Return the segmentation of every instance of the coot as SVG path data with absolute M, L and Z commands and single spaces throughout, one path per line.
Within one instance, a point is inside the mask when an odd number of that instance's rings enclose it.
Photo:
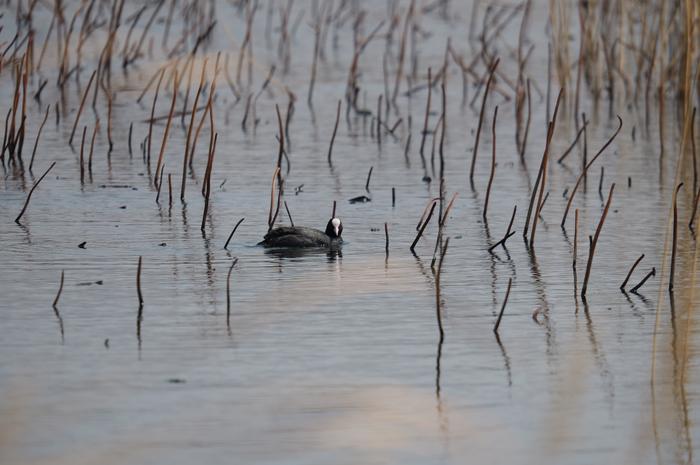
M 290 247 L 294 248 L 309 247 L 331 247 L 339 245 L 342 241 L 341 235 L 343 228 L 341 221 L 337 218 L 332 218 L 328 221 L 325 232 L 313 228 L 297 226 L 285 226 L 274 228 L 265 235 L 263 240 L 258 244 L 267 247 Z

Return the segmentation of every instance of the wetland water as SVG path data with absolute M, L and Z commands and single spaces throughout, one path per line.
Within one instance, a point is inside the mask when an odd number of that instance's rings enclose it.
M 654 106 L 647 125 L 643 106 L 594 100 L 583 88 L 580 111 L 588 113 L 587 156 L 589 160 L 617 129 L 616 113 L 625 121 L 619 135 L 593 166 L 577 193 L 564 231 L 559 224 L 584 158 L 582 143 L 561 164 L 555 163 L 576 136 L 572 92 L 561 106 L 544 187 L 548 193 L 532 248 L 522 238 L 527 208 L 546 141 L 548 2 L 532 1 L 526 46 L 535 45 L 525 70 L 532 83 L 532 118 L 524 158 L 518 156 L 514 94 L 506 79 L 514 79 L 522 6 L 446 1 L 448 12 L 416 2 L 416 37 L 407 44 L 406 79 L 388 116 L 388 128 L 402 118 L 393 135 L 384 127 L 378 142 L 371 116 L 346 115 L 345 93 L 353 50 L 353 25 L 361 15 L 359 38 L 382 26 L 363 52 L 358 63 L 359 106 L 375 114 L 379 95 L 391 95 L 396 74 L 401 26 L 386 40 L 392 13 L 403 26 L 409 2 L 349 2 L 332 22 L 318 69 L 311 111 L 306 101 L 314 48 L 313 3 L 288 3 L 262 1 L 252 21 L 253 81 L 248 87 L 246 57 L 238 102 L 222 75 L 212 108 L 218 135 L 205 231 L 200 230 L 210 125 L 204 124 L 187 178 L 186 202 L 180 202 L 180 184 L 189 118 L 174 117 L 164 154 L 165 176 L 172 174 L 173 200 L 170 208 L 166 180 L 157 205 L 153 176 L 167 119 L 154 123 L 150 170 L 140 146 L 148 135 L 153 89 L 137 104 L 136 99 L 166 57 L 161 48 L 170 2 L 165 2 L 149 30 L 142 56 L 124 74 L 116 57 L 111 76 L 113 149 L 109 155 L 106 98 L 85 105 L 71 150 L 68 142 L 83 92 L 107 37 L 99 27 L 84 46 L 79 85 L 72 74 L 65 85 L 65 113 L 56 124 L 53 104 L 63 99 L 56 84 L 59 62 L 51 42 L 40 70 L 30 77 L 23 171 L 5 155 L 0 199 L 0 460 L 4 464 L 95 463 L 425 464 L 494 463 L 693 463 L 698 441 L 697 325 L 693 319 L 697 244 L 687 228 L 693 201 L 692 188 L 680 190 L 675 292 L 668 294 L 672 196 L 678 180 L 692 179 L 692 166 L 679 163 L 682 119 L 669 96 L 664 127 L 664 156 L 660 156 L 658 112 Z M 444 176 L 446 201 L 458 193 L 442 232 L 449 241 L 440 278 L 441 341 L 436 314 L 436 283 L 431 264 L 438 228 L 434 217 L 412 255 L 409 249 L 425 204 L 439 195 L 439 138 L 427 137 L 423 162 L 419 152 L 427 94 L 427 68 L 436 73 L 444 63 L 446 40 L 469 62 L 482 48 L 469 34 L 472 14 L 479 32 L 483 21 L 504 27 L 488 48 L 503 59 L 486 107 L 472 189 L 468 175 L 484 86 L 469 74 L 465 106 L 460 67 L 448 60 Z M 278 155 L 276 103 L 286 118 L 290 90 L 296 97 L 282 169 L 287 203 L 295 224 L 324 229 L 335 200 L 345 239 L 341 252 L 267 250 L 256 246 L 267 230 L 270 186 Z M 217 50 L 229 54 L 232 80 L 246 29 L 246 7 L 216 1 L 216 27 L 194 61 L 193 95 L 205 56 L 211 79 Z M 581 289 L 588 253 L 588 236 L 595 233 L 612 182 L 617 186 L 597 245 L 586 302 L 576 297 L 572 262 L 575 208 L 579 209 L 577 289 Z M 81 184 L 79 151 L 83 125 L 89 141 L 99 115 L 92 171 Z M 497 159 L 486 224 L 481 216 L 491 165 L 491 121 L 498 104 Z M 618 289 L 636 257 L 645 253 L 630 282 L 631 288 L 655 266 L 657 272 L 635 295 Z M 51 23 L 52 11 L 41 3 L 34 12 L 37 54 Z M 0 74 L 0 109 L 6 113 L 16 87 L 10 64 Z M 16 31 L 15 2 L 3 6 L 1 39 L 8 45 Z M 181 17 L 182 2 L 176 0 L 168 51 L 193 21 Z M 20 226 L 14 223 L 31 186 L 54 160 L 57 164 L 35 191 Z M 46 105 L 52 105 L 30 174 L 26 166 Z M 117 43 L 122 44 L 140 4 L 126 2 Z M 154 114 L 167 116 L 173 91 L 166 84 L 169 66 Z M 344 100 L 330 167 L 326 158 L 339 98 Z M 437 125 L 442 105 L 439 85 L 433 88 L 429 128 Z M 507 248 L 486 249 L 503 237 L 515 204 L 517 212 Z M 513 283 L 497 338 L 492 331 L 511 278 Z M 143 257 L 141 281 L 144 305 L 140 312 L 135 280 L 139 256 Z M 94 19 L 109 20 L 110 2 L 96 1 Z M 148 5 L 133 33 L 135 43 L 157 3 Z M 578 48 L 578 18 L 571 13 L 572 56 Z M 233 258 L 239 259 L 230 276 L 230 317 L 227 324 L 227 277 Z M 52 306 L 63 270 L 66 277 L 56 312 Z M 244 218 L 226 251 L 223 246 L 237 220 Z M 256 102 L 242 130 L 248 96 Z M 260 90 L 272 64 L 277 66 L 267 89 Z M 31 98 L 46 78 L 41 105 Z M 71 18 L 80 2 L 65 2 L 66 15 Z M 390 234 L 389 254 L 385 254 L 384 222 Z M 364 194 L 371 202 L 351 204 L 348 200 Z M 560 86 L 552 79 L 551 109 Z M 283 206 L 277 224 L 290 224 Z M 175 108 L 183 108 L 184 83 Z M 485 76 L 486 66 L 478 64 L 478 80 Z M 127 144 L 131 122 L 133 155 Z M 193 2 L 207 12 L 210 2 Z

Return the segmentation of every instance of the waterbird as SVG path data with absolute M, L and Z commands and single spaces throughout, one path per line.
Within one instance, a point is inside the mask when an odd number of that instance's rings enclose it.
M 300 226 L 283 226 L 274 228 L 267 233 L 259 244 L 265 247 L 285 247 L 290 248 L 313 247 L 336 247 L 342 243 L 341 235 L 343 230 L 343 225 L 339 218 L 334 217 L 329 220 L 326 227 L 325 232 L 313 228 Z

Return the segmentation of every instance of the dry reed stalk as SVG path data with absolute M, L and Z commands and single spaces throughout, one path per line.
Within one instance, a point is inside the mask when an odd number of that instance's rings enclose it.
M 569 154 L 577 144 L 581 136 L 585 131 L 589 121 L 584 119 L 582 125 L 577 132 L 576 136 L 574 140 L 567 149 L 560 157 L 557 161 L 560 165 L 563 161 Z
M 520 153 L 521 158 L 524 157 L 527 144 L 531 119 L 532 104 L 531 101 L 531 92 L 530 79 L 527 79 L 527 117 L 524 134 L 521 146 Z
M 290 212 L 286 201 L 284 201 L 285 210 L 286 210 L 288 217 L 290 221 L 291 226 L 294 227 L 294 223 Z
M 637 293 L 637 292 L 646 282 L 649 278 L 656 275 L 656 271 L 654 266 L 651 271 L 634 287 L 631 290 L 632 293 Z
M 388 223 L 386 222 L 384 223 L 385 239 L 385 251 L 387 257 L 389 254 L 389 242 Z
M 208 214 L 210 194 L 211 194 L 211 176 L 213 168 L 214 159 L 218 136 L 218 133 L 214 133 L 213 142 L 210 147 L 205 178 L 205 183 L 206 189 L 204 205 L 201 226 L 201 230 L 203 234 L 205 230 L 206 220 Z
M 110 154 L 113 148 L 112 129 L 112 117 L 113 101 L 113 97 L 111 93 L 108 93 L 108 101 L 107 124 L 107 135 L 109 147 L 108 154 Z
M 339 98 L 337 106 L 336 118 L 334 128 L 331 139 L 327 157 L 328 163 L 329 165 L 332 164 L 332 153 L 333 147 L 337 132 L 339 122 L 341 106 L 341 101 Z
M 31 188 L 28 194 L 22 209 L 19 214 L 15 219 L 15 223 L 20 224 L 20 220 L 27 208 L 29 204 L 30 199 L 34 191 L 49 172 L 55 165 L 57 163 L 54 161 L 44 173 Z
M 86 99 L 91 86 L 97 72 L 95 69 L 91 75 L 90 79 L 81 99 L 80 105 L 72 128 L 71 135 L 69 139 L 69 144 L 72 148 L 72 143 L 74 136 L 75 132 L 77 128 L 80 117 L 83 110 Z
M 672 251 L 670 271 L 669 282 L 669 291 L 672 292 L 674 287 L 675 267 L 676 258 L 677 252 L 677 225 L 678 221 L 677 204 L 677 196 L 679 191 L 684 184 L 683 182 L 679 183 L 674 192 L 673 199 L 673 221 L 672 244 Z
M 576 275 L 577 253 L 578 238 L 579 212 L 578 207 L 575 211 L 575 229 L 574 234 L 573 255 L 572 266 L 574 271 L 574 275 Z
M 432 200 L 432 205 L 427 216 L 427 217 L 420 227 L 416 236 L 413 242 L 410 247 L 410 251 L 415 254 L 414 249 L 419 240 L 433 215 L 437 202 Z
M 493 330 L 494 333 L 498 334 L 498 332 L 500 325 L 506 306 L 509 296 L 511 288 L 512 282 L 512 278 L 509 278 L 509 280 L 506 293 L 500 310 L 499 315 L 495 324 Z
M 232 263 L 228 271 L 226 285 L 226 317 L 227 327 L 231 326 L 230 325 L 231 301 L 230 298 L 230 280 L 232 272 L 234 268 L 238 261 L 238 258 L 235 258 Z
M 475 143 L 472 154 L 469 177 L 470 179 L 470 184 L 473 188 L 474 183 L 473 183 L 476 158 L 478 150 L 481 130 L 482 126 L 486 103 L 493 78 L 497 67 L 500 61 L 500 58 L 496 58 L 489 68 L 489 74 L 484 93 L 480 112 L 479 121 L 477 128 Z
M 273 225 L 273 215 L 275 195 L 275 182 L 279 174 L 280 169 L 279 166 L 276 166 L 273 174 L 271 186 L 270 199 L 270 205 L 268 219 L 268 233 L 272 229 Z M 334 210 L 335 213 L 335 207 Z
M 430 113 L 431 100 L 432 88 L 432 71 L 430 67 L 428 69 L 428 83 L 427 87 L 428 93 L 426 104 L 426 108 L 420 148 L 419 152 L 422 159 L 424 156 L 424 152 L 425 140 L 427 136 L 428 132 L 428 124 Z
M 310 108 L 312 107 L 313 93 L 316 78 L 317 70 L 318 57 L 320 49 L 320 43 L 323 26 L 323 22 L 325 18 L 328 3 L 324 2 L 319 12 L 317 13 L 313 28 L 314 30 L 314 41 L 313 54 L 311 68 L 311 72 L 307 97 L 307 102 Z
M 137 268 L 136 281 L 138 301 L 140 310 L 144 304 L 144 300 L 142 295 L 141 284 L 142 259 L 142 256 L 139 256 Z M 139 319 L 140 321 L 140 314 Z
M 227 248 L 234 234 L 239 226 L 244 220 L 246 218 L 241 218 L 236 224 L 233 229 L 228 238 L 224 246 L 224 249 L 227 250 Z
M 31 174 L 33 165 L 40 137 L 45 124 L 48 118 L 50 106 L 47 106 L 44 118 L 39 128 L 34 144 L 30 161 L 29 170 Z
M 93 132 L 91 137 L 90 148 L 88 156 L 88 173 L 90 177 L 92 183 L 92 163 L 96 136 L 100 125 L 98 120 L 93 128 Z
M 404 21 L 404 27 L 399 45 L 399 52 L 396 76 L 393 93 L 391 99 L 391 103 L 395 105 L 398 94 L 403 73 L 403 68 L 405 60 L 406 38 L 407 40 L 408 31 L 414 12 L 415 4 L 415 0 L 411 0 L 411 2 Z
M 159 200 L 161 192 L 162 183 L 165 164 L 163 164 L 163 170 L 161 170 L 160 175 L 159 177 L 157 173 L 155 177 L 154 175 L 154 180 L 155 178 L 156 182 L 157 193 L 155 201 L 157 205 L 160 205 Z
M 168 173 L 168 189 L 169 205 L 169 209 L 172 209 L 173 199 L 172 177 L 172 173 Z
M 154 98 L 152 104 L 148 135 L 147 144 L 147 162 L 149 167 L 150 167 L 152 136 L 153 125 L 155 109 L 159 93 L 160 88 L 165 71 L 165 67 L 161 71 L 156 88 Z
M 180 199 L 183 203 L 185 198 L 186 180 L 190 142 L 192 134 L 192 129 L 194 125 L 194 120 L 197 107 L 204 83 L 207 61 L 205 57 L 202 66 L 199 85 L 196 93 L 189 124 L 187 134 L 183 158 L 182 182 L 181 184 Z
M 514 205 L 514 207 L 511 218 L 508 225 L 507 229 L 502 239 L 497 242 L 490 247 L 489 246 L 488 252 L 491 253 L 497 246 L 501 245 L 505 248 L 505 244 L 508 239 L 516 233 L 511 231 L 514 221 L 515 216 L 517 211 L 517 205 Z
M 179 81 L 177 69 L 173 69 L 174 76 L 173 93 L 169 114 L 164 132 L 155 173 L 156 179 L 162 179 L 162 168 L 166 144 L 170 129 L 178 92 L 179 88 Z M 158 188 L 160 191 L 160 180 L 159 182 Z
M 487 213 L 491 189 L 493 181 L 495 175 L 496 163 L 496 126 L 498 111 L 499 106 L 496 106 L 494 112 L 492 126 L 492 158 L 491 169 L 485 197 L 484 206 L 482 217 L 484 222 L 488 222 L 487 217 Z
M 614 133 L 603 146 L 590 161 L 588 161 L 584 167 L 573 188 L 569 197 L 561 223 L 561 227 L 564 228 L 568 214 L 570 208 L 578 188 L 587 171 L 590 167 L 596 160 L 613 141 L 621 130 L 623 124 L 622 120 L 619 116 L 617 116 L 619 123 L 618 127 Z
M 598 239 L 605 220 L 608 213 L 615 185 L 615 183 L 613 183 L 610 188 L 607 201 L 602 215 L 592 240 L 590 243 L 590 247 L 584 280 L 581 292 L 581 297 L 585 299 L 589 279 L 594 255 Z
M 638 265 L 645 256 L 645 254 L 641 254 L 634 263 L 628 272 L 625 278 L 620 287 L 620 290 L 624 292 L 627 284 L 632 274 Z
M 540 206 L 539 201 L 537 205 L 535 205 L 535 198 L 539 186 L 544 175 L 543 171 L 544 165 L 548 156 L 549 146 L 555 130 L 557 117 L 564 88 L 560 88 L 556 101 L 552 120 L 548 123 L 547 136 L 544 150 L 535 184 L 533 187 L 526 217 L 526 222 L 523 231 L 523 237 L 527 243 L 527 235 L 533 210 L 533 206 L 535 206 L 535 217 L 533 221 L 536 222 L 538 217 L 537 215 L 537 211 Z
M 365 190 L 368 192 L 370 192 L 369 186 L 373 170 L 373 166 L 371 166 L 368 173 L 365 186 Z
M 81 186 L 84 182 L 84 149 L 86 133 L 87 128 L 85 125 L 83 128 L 81 142 L 79 162 L 80 162 L 80 178 Z

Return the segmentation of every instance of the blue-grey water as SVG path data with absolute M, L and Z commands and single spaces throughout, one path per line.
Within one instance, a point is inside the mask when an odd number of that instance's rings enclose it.
M 353 47 L 352 20 L 340 21 L 328 33 L 324 61 L 320 59 L 312 112 L 306 101 L 313 46 L 312 3 L 293 2 L 289 20 L 291 60 L 286 74 L 278 53 L 281 2 L 260 2 L 254 21 L 254 81 L 247 92 L 246 64 L 238 103 L 221 74 L 213 110 L 217 140 L 208 217 L 202 233 L 203 187 L 210 127 L 204 124 L 187 182 L 186 202 L 179 202 L 186 129 L 175 117 L 165 151 L 164 180 L 158 205 L 153 178 L 166 120 L 154 125 L 150 167 L 141 154 L 154 92 L 137 105 L 138 95 L 164 60 L 160 44 L 165 22 L 153 25 L 154 57 L 144 56 L 126 75 L 114 64 L 113 151 L 108 155 L 106 102 L 83 110 L 72 151 L 68 143 L 80 99 L 105 38 L 103 29 L 87 44 L 79 86 L 72 77 L 66 89 L 67 115 L 55 122 L 57 56 L 50 50 L 29 86 L 36 91 L 43 75 L 50 78 L 40 105 L 30 98 L 24 174 L 7 160 L 0 187 L 0 456 L 2 464 L 124 463 L 135 464 L 242 463 L 252 464 L 693 463 L 698 433 L 697 326 L 693 318 L 697 243 L 687 228 L 693 196 L 687 182 L 678 199 L 680 220 L 674 294 L 668 294 L 673 190 L 679 180 L 692 179 L 691 164 L 679 164 L 680 122 L 669 104 L 665 124 L 665 154 L 660 156 L 657 111 L 647 121 L 642 107 L 594 102 L 586 91 L 580 104 L 591 120 L 587 134 L 588 160 L 616 130 L 618 113 L 624 121 L 620 135 L 594 165 L 576 195 L 564 231 L 559 222 L 583 162 L 582 143 L 560 164 L 555 162 L 575 137 L 572 91 L 562 104 L 546 178 L 546 200 L 532 249 L 522 238 L 529 199 L 545 144 L 547 68 L 546 2 L 534 2 L 528 38 L 535 47 L 526 70 L 532 81 L 532 116 L 526 153 L 521 160 L 516 147 L 513 91 L 502 78 L 487 104 L 472 189 L 468 174 L 482 94 L 471 77 L 463 106 L 462 72 L 452 60 L 448 67 L 444 163 L 446 201 L 458 194 L 443 229 L 449 241 L 441 272 L 440 311 L 445 337 L 441 344 L 436 313 L 436 282 L 432 261 L 438 231 L 434 217 L 412 255 L 409 249 L 426 202 L 439 195 L 439 141 L 427 136 L 423 164 L 419 151 L 427 93 L 425 86 L 409 93 L 405 79 L 386 126 L 403 121 L 379 143 L 369 117 L 346 116 L 344 100 L 330 167 L 326 160 L 338 100 L 344 98 Z M 294 223 L 324 229 L 336 200 L 345 242 L 340 253 L 271 251 L 255 246 L 267 230 L 270 187 L 278 154 L 276 104 L 286 116 L 289 89 L 296 97 L 283 169 L 285 196 Z M 446 40 L 468 61 L 480 51 L 468 42 L 471 12 L 483 17 L 486 3 L 450 2 L 448 19 L 438 9 L 417 15 L 424 35 L 417 37 L 416 72 L 415 88 L 443 65 Z M 208 47 L 195 60 L 192 94 L 206 55 L 211 79 L 217 50 L 229 53 L 232 79 L 245 32 L 245 14 L 229 2 L 216 2 L 218 23 Z M 385 87 L 382 63 L 387 39 L 379 33 L 359 59 L 360 103 L 373 112 Z M 503 75 L 515 80 L 519 15 L 494 42 Z M 586 303 L 579 298 L 588 254 L 588 236 L 595 233 L 611 183 L 616 183 L 612 203 L 597 245 Z M 92 169 L 81 184 L 79 155 L 82 127 L 86 125 L 88 143 L 98 115 L 100 119 Z M 491 121 L 497 106 L 497 162 L 486 222 L 481 218 L 491 164 Z M 655 266 L 656 274 L 635 295 L 618 289 L 632 263 L 644 252 L 629 289 Z M 388 6 L 357 2 L 365 11 L 363 37 L 388 15 Z M 36 190 L 19 227 L 14 222 L 31 185 L 54 160 L 57 164 Z M 53 107 L 39 143 L 32 175 L 25 166 L 47 103 Z M 44 40 L 52 12 L 41 3 L 35 14 L 39 39 Z M 491 254 L 486 249 L 502 238 L 516 204 L 515 235 Z M 394 33 L 387 80 L 393 91 L 400 27 Z M 1 102 L 10 102 L 15 83 L 7 67 L 2 71 Z M 3 7 L 3 42 L 13 37 L 14 8 Z M 492 331 L 510 279 L 513 284 L 497 338 Z M 432 91 L 431 129 L 441 116 L 440 86 Z M 579 210 L 577 279 L 572 268 L 575 209 Z M 139 255 L 143 259 L 141 285 L 145 303 L 140 314 L 135 280 Z M 168 115 L 171 91 L 161 90 L 155 116 Z M 257 101 L 242 131 L 248 91 Z M 177 7 L 171 44 L 185 26 Z M 278 66 L 267 90 L 258 93 L 272 63 Z M 227 323 L 227 274 L 237 257 L 230 279 L 230 316 Z M 52 306 L 64 270 L 66 280 L 55 312 Z M 225 251 L 223 245 L 240 218 L 245 218 Z M 172 173 L 173 201 L 169 206 L 167 175 Z M 364 194 L 372 202 L 351 204 L 347 200 Z M 291 224 L 283 205 L 276 222 Z M 408 1 L 397 7 L 402 25 Z M 132 155 L 126 141 L 133 121 Z M 389 232 L 389 254 L 385 254 L 385 222 Z M 550 107 L 559 88 L 554 78 Z M 128 15 L 140 7 L 127 1 Z M 373 166 L 368 192 L 364 183 Z

